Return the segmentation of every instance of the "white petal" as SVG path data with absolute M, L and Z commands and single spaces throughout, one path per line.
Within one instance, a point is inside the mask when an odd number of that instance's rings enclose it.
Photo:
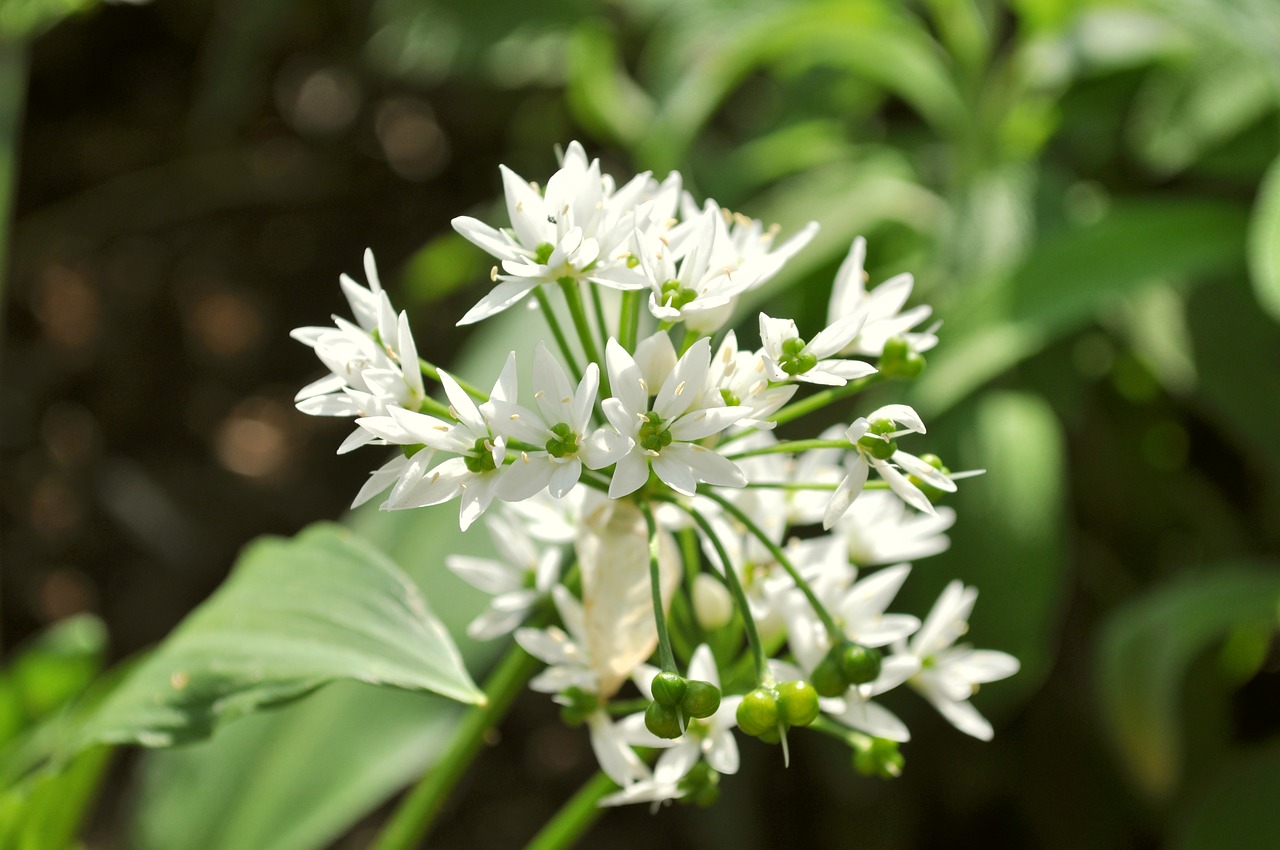
M 519 279 L 515 280 L 505 279 L 496 285 L 477 302 L 456 324 L 462 326 L 473 324 L 500 313 L 519 301 L 540 284 L 540 281 Z
M 648 457 L 641 452 L 634 449 L 618 461 L 611 481 L 608 496 L 612 499 L 619 499 L 636 491 L 647 482 L 649 473 Z

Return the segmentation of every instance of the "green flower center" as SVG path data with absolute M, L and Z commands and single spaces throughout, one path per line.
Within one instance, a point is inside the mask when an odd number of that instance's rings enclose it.
M 572 456 L 576 454 L 580 446 L 577 435 L 573 433 L 571 427 L 565 423 L 559 423 L 551 427 L 551 431 L 555 436 L 548 440 L 545 447 L 548 452 L 552 457 L 561 458 Z
M 645 414 L 645 423 L 639 427 L 639 443 L 644 450 L 656 452 L 671 444 L 672 436 L 656 412 L 651 411 Z
M 807 372 L 816 366 L 818 362 L 817 357 L 810 353 L 804 351 L 806 342 L 798 337 L 784 341 L 779 366 L 788 375 L 795 376 Z
M 538 264 L 543 265 L 547 264 L 554 250 L 554 246 L 550 243 L 539 243 L 535 250 L 535 260 Z
M 740 405 L 741 401 L 739 397 L 730 390 L 725 388 L 721 388 L 720 393 L 725 404 L 731 407 Z
M 661 292 L 661 303 L 679 310 L 697 298 L 697 292 L 683 287 L 679 281 L 674 279 L 663 282 Z
M 871 423 L 867 433 L 858 442 L 859 447 L 879 460 L 889 460 L 897 449 L 895 441 L 883 437 L 897 429 L 892 420 L 880 419 Z
M 471 453 L 463 456 L 464 462 L 468 470 L 475 474 L 492 472 L 497 468 L 492 456 L 492 452 L 488 439 L 481 438 L 476 440 Z

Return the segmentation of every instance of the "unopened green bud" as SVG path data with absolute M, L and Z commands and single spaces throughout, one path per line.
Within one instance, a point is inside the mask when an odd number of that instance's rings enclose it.
M 787 725 L 799 727 L 807 726 L 817 718 L 819 711 L 818 695 L 813 685 L 803 681 L 791 681 L 778 684 L 777 689 L 780 714 Z
M 720 630 L 729 624 L 733 617 L 734 605 L 731 595 L 723 583 L 705 572 L 700 572 L 695 579 L 692 593 L 694 613 L 699 626 L 705 631 L 711 632 Z
M 645 726 L 651 733 L 660 738 L 669 739 L 679 738 L 683 734 L 680 724 L 677 709 L 657 702 L 649 703 L 645 713 Z
M 815 668 L 810 678 L 812 684 L 817 694 L 823 697 L 839 697 L 844 695 L 849 685 L 840 669 L 838 660 L 829 653 Z
M 777 726 L 774 727 L 761 733 L 757 738 L 763 742 L 769 744 L 778 744 L 781 739 L 781 732 Z
M 685 697 L 688 683 L 684 678 L 673 672 L 660 672 L 654 678 L 651 688 L 654 701 L 662 705 L 674 707 L 679 705 Z
M 858 644 L 851 643 L 846 645 L 841 649 L 838 660 L 839 667 L 842 675 L 849 684 L 860 685 L 873 681 L 880 675 L 882 664 L 881 654 L 878 650 L 862 646 Z
M 719 774 L 704 761 L 700 761 L 678 782 L 678 787 L 682 794 L 680 802 L 705 808 L 715 803 L 719 796 Z
M 779 721 L 779 716 L 776 693 L 771 689 L 758 688 L 745 695 L 736 712 L 737 723 L 744 733 L 751 736 L 760 737 L 771 730 L 775 730 Z
M 687 689 L 680 706 L 685 713 L 695 718 L 705 718 L 711 716 L 718 710 L 721 700 L 721 693 L 717 687 L 709 682 L 698 680 L 688 680 Z
M 905 762 L 897 743 L 886 739 L 874 738 L 869 746 L 859 748 L 855 750 L 853 761 L 854 767 L 861 775 L 870 777 L 875 776 L 888 779 L 900 776 Z

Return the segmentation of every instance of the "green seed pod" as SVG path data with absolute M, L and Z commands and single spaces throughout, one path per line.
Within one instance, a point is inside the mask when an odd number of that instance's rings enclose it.
M 896 742 L 875 737 L 870 745 L 855 750 L 853 761 L 854 767 L 861 775 L 870 777 L 874 776 L 887 779 L 900 777 L 905 761 Z
M 801 727 L 808 726 L 817 718 L 819 711 L 818 695 L 813 685 L 803 681 L 792 681 L 782 683 L 777 686 L 779 708 L 782 719 L 790 726 Z
M 838 661 L 833 650 L 815 668 L 810 678 L 812 684 L 817 694 L 823 697 L 839 697 L 844 695 L 849 685 L 840 669 Z
M 708 682 L 697 680 L 688 680 L 687 689 L 680 706 L 687 715 L 696 718 L 706 718 L 715 713 L 719 707 L 721 700 L 721 694 L 718 688 Z
M 736 712 L 737 723 L 744 733 L 758 737 L 771 730 L 775 729 L 779 721 L 779 717 L 776 694 L 772 689 L 758 688 L 745 695 Z
M 673 739 L 678 738 L 683 734 L 681 729 L 677 710 L 673 707 L 654 702 L 649 704 L 645 712 L 645 724 L 647 729 L 656 736 L 665 739 Z
M 653 698 L 656 702 L 666 706 L 678 706 L 685 697 L 688 683 L 684 678 L 674 672 L 660 672 L 655 677 L 651 686 Z
M 776 726 L 758 735 L 757 738 L 767 744 L 778 744 L 781 740 L 781 733 L 778 727 Z
M 879 676 L 882 665 L 881 653 L 875 649 L 864 647 L 858 644 L 850 643 L 843 647 L 840 653 L 838 661 L 840 672 L 848 683 L 858 685 L 869 683 Z

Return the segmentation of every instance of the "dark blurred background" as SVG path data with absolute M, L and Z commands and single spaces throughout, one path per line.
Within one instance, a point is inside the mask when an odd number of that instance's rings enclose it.
M 915 403 L 951 467 L 992 470 L 961 489 L 951 552 L 918 565 L 901 606 L 920 615 L 952 576 L 979 585 L 973 640 L 1020 656 L 1024 672 L 976 698 L 998 727 L 993 744 L 967 740 L 917 702 L 894 703 L 914 731 L 902 780 L 862 779 L 830 742 L 797 735 L 790 771 L 779 770 L 775 751 L 746 741 L 742 776 L 727 778 L 715 809 L 610 812 L 583 846 L 758 847 L 1280 847 L 1280 662 L 1276 648 L 1280 536 L 1280 7 L 1264 0 L 1149 2 L 679 2 L 632 0 L 587 4 L 182 0 L 134 6 L 71 0 L 0 0 L 0 166 L 16 154 L 7 230 L 0 430 L 5 671 L 0 737 L 8 740 L 58 706 L 24 697 L 23 653 L 47 649 L 86 660 L 80 678 L 157 642 L 220 583 L 248 539 L 342 516 L 377 453 L 333 454 L 348 426 L 296 413 L 291 396 L 320 370 L 287 331 L 347 310 L 335 283 L 372 246 L 396 305 L 409 310 L 424 357 L 463 369 L 508 343 L 453 327 L 486 278 L 489 260 L 450 232 L 448 220 L 464 212 L 500 221 L 498 162 L 540 181 L 554 168 L 553 146 L 577 138 L 616 175 L 679 168 L 691 191 L 791 231 L 816 218 L 823 233 L 753 305 L 819 325 L 832 275 L 854 235 L 868 236 L 873 282 L 907 269 L 944 324 L 924 378 L 873 398 Z M 298 849 L 366 846 L 395 790 L 430 765 L 455 715 L 425 698 L 344 686 L 223 730 L 212 742 L 160 755 L 121 754 L 107 769 L 85 834 L 89 847 Z M 449 809 L 439 846 L 510 847 L 524 842 L 592 770 L 584 731 L 563 729 L 544 697 L 522 700 Z M 436 608 L 464 624 L 477 600 L 440 568 L 457 537 L 450 515 L 349 518 L 421 580 Z M 487 650 L 463 643 L 476 671 Z

